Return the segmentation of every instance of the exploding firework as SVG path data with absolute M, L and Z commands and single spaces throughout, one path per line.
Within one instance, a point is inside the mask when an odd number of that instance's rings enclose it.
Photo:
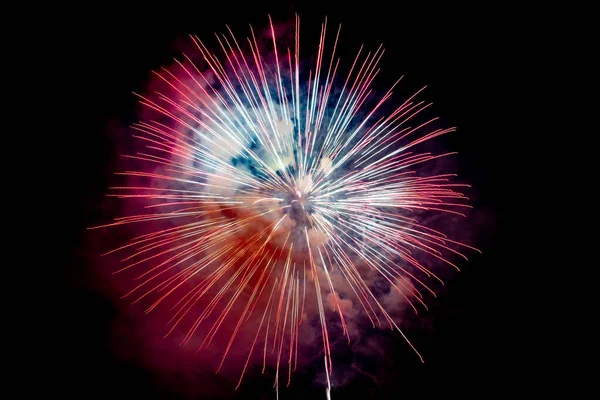
M 372 325 L 396 329 L 420 356 L 382 304 L 371 284 L 374 274 L 414 308 L 425 307 L 424 292 L 434 293 L 426 279 L 439 279 L 421 260 L 439 260 L 452 266 L 448 254 L 464 257 L 459 248 L 473 249 L 425 225 L 419 220 L 420 211 L 460 214 L 466 199 L 458 190 L 464 185 L 451 182 L 452 174 L 424 175 L 414 172 L 419 165 L 449 154 L 415 153 L 416 146 L 455 129 L 431 129 L 436 118 L 415 122 L 431 104 L 417 100 L 418 92 L 385 114 L 384 110 L 395 86 L 374 101 L 371 90 L 384 49 L 367 52 L 361 47 L 345 75 L 339 79 L 340 59 L 336 56 L 339 28 L 329 54 L 325 52 L 327 20 L 322 27 L 314 66 L 306 69 L 300 57 L 300 19 L 296 17 L 293 44 L 282 52 L 272 22 L 268 56 L 253 31 L 247 41 L 239 42 L 232 33 L 216 37 L 224 56 L 219 58 L 196 36 L 190 37 L 203 66 L 186 54 L 176 62 L 177 72 L 167 69 L 156 73 L 168 91 L 138 98 L 154 116 L 133 125 L 134 135 L 145 147 L 129 157 L 145 167 L 121 173 L 131 179 L 128 186 L 114 188 L 117 197 L 144 204 L 145 212 L 116 219 L 110 226 L 139 223 L 149 230 L 112 252 L 129 252 L 116 273 L 134 272 L 136 283 L 125 296 L 134 302 L 149 301 L 148 312 L 162 306 L 171 313 L 166 336 L 183 327 L 183 344 L 201 335 L 200 349 L 209 346 L 217 335 L 227 335 L 219 370 L 243 331 L 248 354 L 239 377 L 238 387 L 253 356 L 265 364 L 272 361 L 275 368 L 275 387 L 279 385 L 282 364 L 289 382 L 297 363 L 303 327 L 314 316 L 318 318 L 329 396 L 332 361 L 326 313 L 330 309 L 338 316 L 342 334 L 351 340 L 343 301 L 356 300 Z

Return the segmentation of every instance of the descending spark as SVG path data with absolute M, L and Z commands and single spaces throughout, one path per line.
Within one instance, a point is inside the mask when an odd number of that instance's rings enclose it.
M 258 324 L 238 383 L 239 387 L 256 346 L 262 344 L 263 373 L 267 362 L 267 354 L 275 354 L 275 389 L 279 393 L 280 366 L 287 370 L 287 385 L 297 365 L 300 330 L 309 302 L 315 302 L 320 324 L 327 381 L 326 395 L 329 399 L 333 366 L 323 293 L 331 296 L 345 336 L 351 340 L 334 277 L 339 275 L 374 327 L 384 324 L 399 331 L 422 361 L 421 357 L 382 305 L 367 282 L 367 273 L 376 272 L 414 309 L 426 307 L 422 290 L 435 294 L 424 282 L 427 277 L 442 281 L 418 260 L 421 253 L 456 267 L 446 256 L 451 253 L 466 258 L 457 248 L 473 248 L 449 239 L 442 233 L 419 223 L 417 211 L 424 210 L 460 214 L 466 199 L 457 189 L 466 185 L 451 183 L 452 174 L 420 176 L 412 168 L 450 154 L 415 153 L 416 146 L 455 129 L 430 129 L 436 118 L 418 123 L 417 119 L 430 105 L 411 97 L 386 115 L 381 110 L 391 97 L 394 86 L 370 107 L 371 84 L 379 72 L 382 47 L 371 53 L 359 50 L 346 77 L 338 80 L 337 32 L 329 60 L 325 56 L 327 19 L 322 25 L 316 64 L 305 79 L 300 64 L 299 19 L 296 15 L 293 49 L 279 52 L 272 22 L 273 63 L 260 50 L 253 30 L 247 41 L 247 52 L 233 34 L 216 36 L 225 58 L 218 59 L 197 36 L 190 36 L 208 69 L 203 73 L 186 54 L 184 62 L 176 60 L 179 76 L 166 69 L 155 73 L 172 92 L 171 96 L 158 92 L 155 98 L 138 95 L 142 104 L 154 111 L 158 118 L 133 124 L 136 138 L 146 144 L 146 149 L 128 157 L 155 167 L 153 171 L 123 171 L 138 184 L 113 188 L 119 198 L 149 201 L 145 213 L 118 218 L 108 226 L 148 222 L 170 221 L 172 226 L 149 231 L 114 251 L 131 251 L 119 271 L 140 270 L 134 288 L 124 296 L 135 302 L 153 297 L 148 313 L 170 298 L 174 300 L 167 336 L 187 320 L 192 321 L 182 342 L 190 342 L 202 325 L 208 325 L 200 349 L 209 346 L 224 324 L 233 329 L 219 365 L 220 370 L 243 326 L 254 317 Z M 232 323 L 228 317 L 241 309 Z
M 325 366 L 327 382 L 326 396 L 327 400 L 331 400 L 330 391 L 331 391 L 331 387 L 329 374 L 327 360 L 325 357 Z

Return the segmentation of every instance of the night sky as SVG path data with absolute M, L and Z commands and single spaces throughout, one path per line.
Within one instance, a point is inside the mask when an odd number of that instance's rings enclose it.
M 379 84 L 385 87 L 405 74 L 401 90 L 411 91 L 427 84 L 426 99 L 434 101 L 435 111 L 448 126 L 457 126 L 459 131 L 443 139 L 443 144 L 460 153 L 455 161 L 462 180 L 473 185 L 472 204 L 478 212 L 476 245 L 484 251 L 482 255 L 473 255 L 430 306 L 420 322 L 408 327 L 405 333 L 414 338 L 427 363 L 421 365 L 400 337 L 382 333 L 387 344 L 386 357 L 397 362 L 385 365 L 385 374 L 370 359 L 364 362 L 365 368 L 381 372 L 376 381 L 363 374 L 332 391 L 333 399 L 368 398 L 391 399 L 411 395 L 455 397 L 464 395 L 485 397 L 506 388 L 514 378 L 504 365 L 513 362 L 508 357 L 506 290 L 512 279 L 505 274 L 504 258 L 499 254 L 507 242 L 502 229 L 501 200 L 503 196 L 502 156 L 507 145 L 499 108 L 506 100 L 504 71 L 508 64 L 506 37 L 494 15 L 472 19 L 462 10 L 415 11 L 364 2 L 354 7 L 262 5 L 246 4 L 241 7 L 227 4 L 219 9 L 173 7 L 163 2 L 158 9 L 137 15 L 117 8 L 99 10 L 92 18 L 75 23 L 77 35 L 67 35 L 56 45 L 72 55 L 70 63 L 76 117 L 66 135 L 72 150 L 64 157 L 74 184 L 70 186 L 69 223 L 64 223 L 64 243 L 70 243 L 63 254 L 65 275 L 63 341 L 61 375 L 69 377 L 60 392 L 84 398 L 134 398 L 157 399 L 201 398 L 203 378 L 218 386 L 220 379 L 208 374 L 189 389 L 190 380 L 161 379 L 140 359 L 114 353 L 113 321 L 124 308 L 103 294 L 103 283 L 98 283 L 89 262 L 102 247 L 84 228 L 109 221 L 114 216 L 106 215 L 105 196 L 118 158 L 116 145 L 127 141 L 123 127 L 135 121 L 136 100 L 131 92 L 143 90 L 152 70 L 169 63 L 178 53 L 176 47 L 190 32 L 210 41 L 214 31 L 223 32 L 226 23 L 242 36 L 247 32 L 247 24 L 265 26 L 269 12 L 275 20 L 293 19 L 294 10 L 301 14 L 303 34 L 317 35 L 323 16 L 327 15 L 332 27 L 342 22 L 342 53 L 352 54 L 363 43 L 374 49 L 382 41 L 386 49 Z M 236 392 L 223 383 L 219 398 L 275 399 L 269 379 L 251 379 Z M 300 373 L 290 388 L 282 393 L 283 399 L 325 398 L 323 385 L 308 373 Z

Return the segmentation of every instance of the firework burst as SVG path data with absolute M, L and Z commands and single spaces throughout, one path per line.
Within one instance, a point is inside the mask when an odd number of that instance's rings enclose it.
M 182 342 L 188 343 L 202 331 L 200 349 L 210 345 L 218 333 L 229 335 L 220 363 L 220 369 L 244 325 L 252 325 L 254 332 L 248 343 L 247 357 L 239 379 L 238 387 L 253 355 L 275 363 L 275 387 L 279 385 L 281 369 L 287 370 L 287 384 L 297 364 L 302 323 L 314 315 L 319 318 L 329 395 L 329 377 L 333 368 L 326 314 L 329 308 L 338 315 L 343 334 L 351 340 L 342 299 L 353 298 L 373 325 L 396 329 L 421 358 L 376 296 L 366 276 L 378 275 L 413 308 L 425 307 L 424 293 L 435 293 L 427 286 L 426 278 L 441 280 L 418 260 L 422 254 L 453 266 L 446 255 L 465 256 L 458 251 L 465 246 L 420 223 L 417 210 L 460 214 L 466 199 L 450 174 L 423 176 L 413 171 L 421 164 L 449 154 L 415 153 L 417 145 L 454 130 L 429 128 L 436 119 L 414 123 L 431 104 L 416 100 L 419 91 L 385 115 L 381 110 L 390 98 L 394 87 L 373 102 L 371 90 L 384 49 L 368 52 L 361 47 L 345 76 L 338 78 L 339 59 L 336 54 L 339 28 L 328 57 L 325 52 L 327 20 L 322 26 L 316 62 L 308 71 L 300 62 L 300 19 L 296 17 L 293 45 L 283 51 L 279 46 L 272 22 L 269 57 L 265 56 L 253 31 L 246 41 L 239 42 L 232 33 L 216 37 L 224 56 L 213 55 L 198 37 L 190 37 L 205 67 L 202 71 L 187 54 L 177 62 L 178 74 L 166 69 L 156 73 L 169 92 L 140 97 L 140 102 L 156 115 L 133 125 L 134 136 L 144 144 L 144 150 L 128 156 L 147 165 L 143 169 L 123 172 L 134 184 L 113 188 L 117 197 L 144 203 L 146 212 L 119 218 L 108 226 L 139 223 L 151 229 L 114 251 L 129 252 L 116 273 L 136 271 L 135 286 L 123 297 L 150 302 L 147 312 L 163 305 L 171 312 L 166 336 L 185 326 Z

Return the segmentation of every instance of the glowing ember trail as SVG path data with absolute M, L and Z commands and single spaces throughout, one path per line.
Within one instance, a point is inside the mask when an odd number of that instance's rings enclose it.
M 136 271 L 135 285 L 125 296 L 134 302 L 150 300 L 148 312 L 164 303 L 171 312 L 167 336 L 178 327 L 186 326 L 183 342 L 188 343 L 202 331 L 200 348 L 206 347 L 224 330 L 230 334 L 219 368 L 223 365 L 242 328 L 252 320 L 255 328 L 239 380 L 239 387 L 253 355 L 262 359 L 263 369 L 273 354 L 277 394 L 281 371 L 288 385 L 297 365 L 300 328 L 310 311 L 319 317 L 329 399 L 333 366 L 326 312 L 329 297 L 345 336 L 351 340 L 335 276 L 343 278 L 344 292 L 356 299 L 373 326 L 387 325 L 399 331 L 418 356 L 423 360 L 379 301 L 366 277 L 376 272 L 415 310 L 424 305 L 423 291 L 434 293 L 423 281 L 437 277 L 419 261 L 420 254 L 446 262 L 450 253 L 466 258 L 458 249 L 467 247 L 418 222 L 419 210 L 460 214 L 466 199 L 457 189 L 464 185 L 449 182 L 453 175 L 421 176 L 412 168 L 452 153 L 438 155 L 414 152 L 417 145 L 454 130 L 429 128 L 436 119 L 414 122 L 430 104 L 415 100 L 420 91 L 382 116 L 382 109 L 392 95 L 392 89 L 372 102 L 370 86 L 377 75 L 383 48 L 368 53 L 361 47 L 344 78 L 338 79 L 337 32 L 330 56 L 326 56 L 326 19 L 322 27 L 315 64 L 309 71 L 300 65 L 300 20 L 296 16 L 294 45 L 284 51 L 278 50 L 275 31 L 271 21 L 272 53 L 261 52 L 253 30 L 247 41 L 238 42 L 232 33 L 216 37 L 225 56 L 213 55 L 198 37 L 191 37 L 205 64 L 204 72 L 187 55 L 177 63 L 178 74 L 166 69 L 156 73 L 170 93 L 138 97 L 158 117 L 134 124 L 135 137 L 145 143 L 146 149 L 128 157 L 146 163 L 146 170 L 123 172 L 135 185 L 114 188 L 117 197 L 144 203 L 148 212 L 119 218 L 104 227 L 147 222 L 151 230 L 112 252 L 128 252 L 124 265 L 115 272 Z

